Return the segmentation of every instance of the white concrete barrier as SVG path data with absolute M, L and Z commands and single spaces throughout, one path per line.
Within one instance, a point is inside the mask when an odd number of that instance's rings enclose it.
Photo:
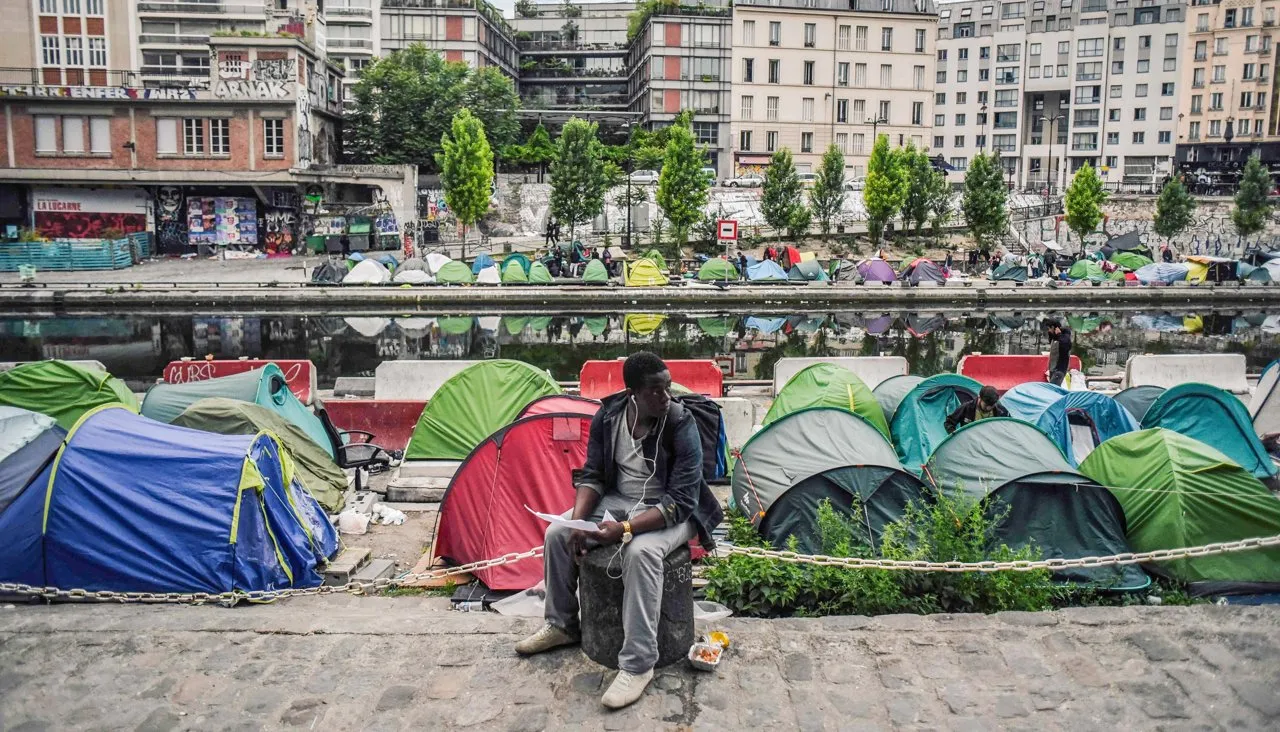
M 77 366 L 107 372 L 106 367 L 100 361 L 92 360 L 68 360 L 64 362 Z M 0 372 L 4 372 L 25 364 L 34 362 L 26 361 L 0 361 Z
M 374 398 L 379 399 L 414 400 L 430 400 L 439 389 L 448 379 L 469 366 L 478 362 L 474 360 L 392 360 L 380 362 L 375 371 L 375 381 Z
M 1130 357 L 1126 364 L 1122 388 L 1144 385 L 1151 385 L 1169 388 L 1183 383 L 1194 382 L 1212 385 L 1236 394 L 1247 394 L 1246 361 L 1244 354 L 1195 354 L 1161 355 L 1144 354 Z
M 755 422 L 755 406 L 749 399 L 738 397 L 726 397 L 713 399 L 721 408 L 725 426 L 727 440 L 730 448 L 739 448 L 750 438 L 753 433 Z
M 775 396 L 795 374 L 807 367 L 819 363 L 829 363 L 849 369 L 865 382 L 869 389 L 873 389 L 883 381 L 894 376 L 909 374 L 909 366 L 906 358 L 891 356 L 869 356 L 867 357 L 843 357 L 783 358 L 776 363 L 774 372 L 773 391 Z

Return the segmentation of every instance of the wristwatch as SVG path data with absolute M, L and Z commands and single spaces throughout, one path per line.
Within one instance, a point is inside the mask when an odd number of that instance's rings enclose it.
M 622 521 L 623 533 L 620 541 L 624 544 L 629 543 L 633 538 L 632 526 L 629 521 Z

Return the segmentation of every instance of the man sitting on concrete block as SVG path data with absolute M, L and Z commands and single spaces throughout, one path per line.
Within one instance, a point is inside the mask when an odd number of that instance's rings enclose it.
M 638 700 L 652 678 L 658 655 L 657 638 L 663 590 L 664 557 L 696 536 L 708 551 L 714 546 L 710 531 L 724 518 L 720 506 L 703 477 L 701 440 L 693 416 L 684 406 L 670 399 L 671 375 L 664 362 L 651 352 L 638 352 L 627 359 L 623 367 L 624 391 L 606 398 L 591 423 L 586 464 L 575 476 L 576 498 L 571 518 L 599 524 L 596 531 L 571 530 L 552 523 L 546 531 L 544 557 L 546 626 L 515 646 L 518 653 L 528 655 L 579 642 L 578 562 L 592 547 L 617 545 L 616 571 L 621 572 L 624 589 L 622 613 L 625 638 L 618 660 L 619 673 L 601 700 L 606 707 L 622 708 Z M 604 520 L 605 512 L 620 520 Z

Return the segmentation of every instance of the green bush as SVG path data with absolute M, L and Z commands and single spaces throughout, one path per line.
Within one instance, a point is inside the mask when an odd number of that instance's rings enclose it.
M 1053 608 L 1057 591 L 1047 570 L 985 573 L 918 572 L 898 570 L 858 569 L 791 562 L 736 554 L 712 561 L 706 574 L 708 599 L 723 603 L 742 615 L 765 617 L 792 615 L 809 616 L 840 614 L 875 615 L 893 613 L 1035 611 Z M 1012 549 L 995 541 L 995 530 L 1001 517 L 989 516 L 985 502 L 969 502 L 938 495 L 936 502 L 925 506 L 910 504 L 900 519 L 886 526 L 877 551 L 871 549 L 861 523 L 834 509 L 827 500 L 820 505 L 817 519 L 823 554 L 839 557 L 876 557 L 899 560 L 955 561 L 959 562 L 1033 560 L 1041 556 L 1035 548 Z M 767 546 L 746 517 L 730 517 L 728 540 L 737 546 Z M 855 503 L 849 515 L 858 516 L 862 509 Z M 794 538 L 787 547 L 795 550 Z

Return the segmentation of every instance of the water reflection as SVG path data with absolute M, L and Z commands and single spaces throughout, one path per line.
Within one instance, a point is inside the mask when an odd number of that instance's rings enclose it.
M 631 313 L 552 316 L 532 313 L 519 315 L 196 317 L 142 315 L 117 317 L 0 319 L 0 360 L 87 359 L 102 361 L 114 374 L 138 383 L 154 381 L 169 361 L 185 356 L 307 358 L 317 364 L 322 388 L 331 387 L 336 377 L 371 375 L 379 362 L 394 359 L 520 359 L 550 370 L 558 380 L 574 380 L 585 360 L 615 358 L 646 347 L 670 358 L 715 358 L 737 378 L 768 378 L 777 359 L 794 356 L 898 355 L 908 359 L 912 373 L 927 375 L 951 370 L 965 353 L 1040 353 L 1047 348 L 1039 320 L 1054 313 L 900 311 L 738 315 Z M 1133 353 L 1232 352 L 1245 354 L 1252 372 L 1280 356 L 1280 316 L 1263 312 L 1213 311 L 1190 313 L 1152 312 L 1100 312 L 1064 316 L 1075 332 L 1076 351 L 1091 373 L 1114 374 Z

